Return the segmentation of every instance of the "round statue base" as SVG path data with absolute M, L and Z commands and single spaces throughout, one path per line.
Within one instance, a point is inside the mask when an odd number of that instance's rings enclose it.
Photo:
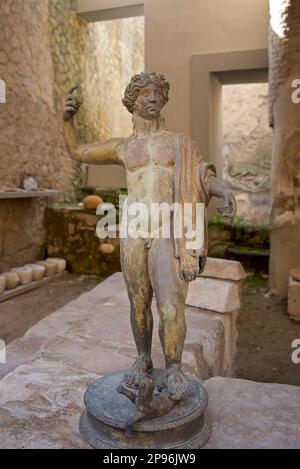
M 187 395 L 168 413 L 160 417 L 146 420 L 135 424 L 132 436 L 125 436 L 126 421 L 135 414 L 136 410 L 135 406 L 128 398 L 117 391 L 117 387 L 122 383 L 125 371 L 104 376 L 98 380 L 87 389 L 84 400 L 86 408 L 81 416 L 79 427 L 83 438 L 93 447 L 99 449 L 194 449 L 202 447 L 208 440 L 211 434 L 211 427 L 205 411 L 208 404 L 208 398 L 205 390 L 198 381 L 187 377 L 189 387 Z M 152 371 L 158 383 L 162 381 L 164 376 L 164 370 L 157 369 Z

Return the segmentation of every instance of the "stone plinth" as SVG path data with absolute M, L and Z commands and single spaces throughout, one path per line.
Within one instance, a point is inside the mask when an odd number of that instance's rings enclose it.
M 295 280 L 290 276 L 289 278 L 288 289 L 288 313 L 290 317 L 296 320 L 300 321 L 300 282 Z
M 208 316 L 212 320 L 222 321 L 224 329 L 224 341 L 218 340 L 219 347 L 223 347 L 223 361 L 222 366 L 219 366 L 219 371 L 213 375 L 234 376 L 234 366 L 236 351 L 237 334 L 236 323 L 241 304 L 241 285 L 246 275 L 240 262 L 208 257 L 204 271 L 195 281 L 190 283 L 189 286 L 186 304 L 192 306 L 199 317 L 203 318 Z M 212 351 L 211 350 L 210 361 L 214 363 L 213 368 L 222 361 L 215 356 L 212 360 Z M 205 355 L 205 351 L 210 346 L 203 348 Z M 214 342 L 210 340 L 210 345 Z

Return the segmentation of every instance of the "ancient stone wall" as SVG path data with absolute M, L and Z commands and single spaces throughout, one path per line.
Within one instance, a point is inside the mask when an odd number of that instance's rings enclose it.
M 6 104 L 0 104 L 0 187 L 20 187 L 24 176 L 31 173 L 37 177 L 40 187 L 54 188 L 62 192 L 62 197 L 73 198 L 81 176 L 78 166 L 66 156 L 61 128 L 61 101 L 70 84 L 74 82 L 82 83 L 82 91 L 85 101 L 78 120 L 83 141 L 108 138 L 113 134 L 127 134 L 131 126 L 125 108 L 123 115 L 119 113 L 122 90 L 132 74 L 144 69 L 143 52 L 143 19 L 139 18 L 103 24 L 89 24 L 75 16 L 75 0 L 0 0 L 0 79 L 5 81 L 7 89 Z M 34 260 L 45 251 L 45 232 L 43 226 L 45 202 L 29 200 L 0 200 L 0 271 Z
M 66 92 L 72 84 L 79 83 L 84 101 L 76 120 L 80 135 L 83 141 L 105 140 L 114 136 L 125 136 L 131 133 L 131 116 L 123 106 L 121 102 L 124 90 L 133 74 L 138 73 L 144 70 L 144 17 L 139 17 L 114 20 L 88 24 L 76 15 L 74 0 L 50 0 L 50 35 L 55 77 L 54 91 L 56 104 L 60 108 Z
M 54 77 L 52 59 L 49 44 L 48 11 L 48 2 L 44 0 L 4 0 L 0 6 L 0 77 L 6 82 L 7 90 L 6 104 L 2 104 L 0 110 L 0 143 L 1 147 L 0 170 L 0 186 L 19 187 L 25 174 L 33 174 L 37 176 L 41 187 L 55 188 L 61 190 L 70 190 L 75 177 L 74 164 L 63 156 L 63 142 L 61 136 L 61 123 L 56 111 L 53 96 L 53 87 Z
M 235 193 L 238 205 L 238 216 L 252 223 L 263 222 L 268 224 L 271 201 L 270 192 L 271 174 L 272 132 L 268 124 L 268 83 L 259 83 L 257 84 L 229 85 L 223 87 L 223 109 L 224 143 L 223 147 L 224 163 L 224 175 L 225 179 Z

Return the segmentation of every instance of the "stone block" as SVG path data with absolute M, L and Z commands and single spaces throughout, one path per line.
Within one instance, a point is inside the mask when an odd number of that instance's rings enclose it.
M 208 257 L 206 263 L 205 268 L 200 277 L 205 277 L 221 279 L 236 281 L 241 281 L 247 276 L 240 262 L 236 261 L 231 261 L 226 259 L 222 259 L 210 257 Z
M 232 281 L 203 277 L 198 276 L 196 280 L 190 283 L 186 300 L 186 304 L 194 307 L 201 308 L 220 313 L 226 313 L 239 310 L 241 305 L 240 292 L 240 283 Z
M 300 445 L 300 388 L 295 386 L 267 383 L 261 383 L 238 379 L 215 377 L 208 380 L 205 384 L 209 397 L 209 411 L 213 426 L 212 436 L 204 448 L 211 449 L 215 448 L 222 449 L 298 449 Z
M 294 319 L 300 321 L 300 282 L 295 280 L 290 276 L 289 278 L 288 287 L 288 314 Z
M 197 277 L 195 281 L 190 282 L 186 302 L 187 305 L 220 313 L 227 313 L 239 310 L 241 305 L 241 283 L 246 276 L 245 272 L 240 262 L 208 257 L 204 272 Z

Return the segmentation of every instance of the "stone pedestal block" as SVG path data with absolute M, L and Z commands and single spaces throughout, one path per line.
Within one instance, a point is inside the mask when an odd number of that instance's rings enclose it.
M 202 373 L 207 376 L 234 376 L 234 366 L 236 351 L 237 334 L 236 323 L 239 310 L 241 306 L 241 284 L 246 275 L 242 266 L 239 262 L 213 258 L 207 258 L 206 266 L 203 273 L 197 277 L 195 281 L 190 283 L 189 286 L 186 304 L 198 309 L 193 311 L 197 314 L 199 323 L 205 318 L 213 322 L 222 324 L 222 337 L 212 337 L 211 332 L 215 329 L 205 326 L 205 334 L 199 334 L 198 340 L 201 344 L 203 352 L 203 357 L 207 365 L 202 368 Z
M 240 283 L 227 280 L 221 280 L 213 278 L 198 277 L 195 281 L 190 284 L 186 301 L 186 304 L 199 308 L 201 308 L 220 313 L 228 313 L 240 309 L 241 304 L 240 297 Z
M 206 266 L 203 273 L 197 277 L 195 281 L 190 283 L 186 300 L 186 304 L 194 307 L 201 308 L 220 313 L 226 313 L 239 310 L 241 305 L 240 292 L 241 283 L 246 275 L 242 266 L 239 262 L 222 259 L 212 258 L 207 258 Z

